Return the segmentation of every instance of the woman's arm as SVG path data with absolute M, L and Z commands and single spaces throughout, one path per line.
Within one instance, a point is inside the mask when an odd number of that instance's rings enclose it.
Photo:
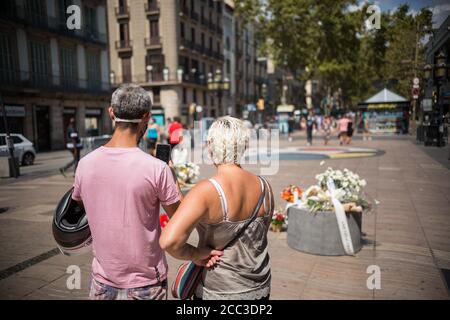
M 187 195 L 183 200 L 172 218 L 163 230 L 159 241 L 161 248 L 177 259 L 194 261 L 196 264 L 208 267 L 211 267 L 218 262 L 222 252 L 217 250 L 213 250 L 208 248 L 197 248 L 187 243 L 189 237 L 195 227 L 207 213 L 207 196 L 214 191 L 208 181 L 204 181 L 197 184 Z

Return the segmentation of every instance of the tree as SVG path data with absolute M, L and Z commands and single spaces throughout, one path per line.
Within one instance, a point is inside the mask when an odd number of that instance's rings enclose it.
M 368 30 L 364 23 L 367 16 L 367 3 L 355 11 L 349 10 L 350 6 L 356 7 L 356 0 L 238 0 L 236 4 L 237 13 L 244 21 L 256 23 L 261 39 L 267 39 L 263 51 L 270 54 L 278 63 L 285 63 L 292 73 L 298 76 L 298 80 L 319 79 L 323 87 L 335 91 L 341 88 L 346 105 L 354 106 L 379 88 L 373 85 L 376 80 L 384 82 L 390 79 L 398 79 L 394 89 L 404 96 L 409 96 L 410 84 L 414 70 L 413 66 L 417 35 L 420 41 L 431 28 L 431 11 L 424 9 L 414 16 L 407 5 L 402 5 L 394 12 L 382 13 L 380 29 Z M 418 66 L 423 65 L 422 42 L 418 44 L 419 60 Z

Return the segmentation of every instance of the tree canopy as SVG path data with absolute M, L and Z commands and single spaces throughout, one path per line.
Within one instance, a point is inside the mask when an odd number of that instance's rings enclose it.
M 236 0 L 236 9 L 239 16 L 247 22 L 251 21 L 257 25 L 258 35 L 263 39 L 269 39 L 262 48 L 263 52 L 272 56 L 277 63 L 283 63 L 300 80 L 319 79 L 322 88 L 328 88 L 333 92 L 341 88 L 345 104 L 350 108 L 380 89 L 380 85 L 391 80 L 394 90 L 406 97 L 410 96 L 411 81 L 414 73 L 416 35 L 418 39 L 418 70 L 423 64 L 423 39 L 431 30 L 432 12 L 425 8 L 414 15 L 407 4 L 399 6 L 395 11 L 381 13 L 379 29 L 368 28 L 366 22 L 370 15 L 368 11 L 369 3 L 359 6 L 357 0 Z

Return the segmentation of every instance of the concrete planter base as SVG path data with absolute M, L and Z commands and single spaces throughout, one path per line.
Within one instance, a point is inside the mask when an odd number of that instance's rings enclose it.
M 288 209 L 289 223 L 287 232 L 288 245 L 292 248 L 304 252 L 319 255 L 335 256 L 346 255 L 343 247 L 335 214 L 328 212 L 320 212 L 312 213 L 304 209 L 300 209 L 292 207 Z M 362 213 L 347 214 L 347 218 L 352 240 L 353 246 L 355 253 L 361 250 L 361 229 Z

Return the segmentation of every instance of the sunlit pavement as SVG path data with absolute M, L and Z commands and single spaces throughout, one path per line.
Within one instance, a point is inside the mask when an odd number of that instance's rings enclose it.
M 445 279 L 450 269 L 450 171 L 431 157 L 409 139 L 401 138 L 367 140 L 355 139 L 351 147 L 381 151 L 371 156 L 280 160 L 278 173 L 267 177 L 274 188 L 277 206 L 285 205 L 279 197 L 281 189 L 291 183 L 304 188 L 314 183 L 314 177 L 329 166 L 353 170 L 368 181 L 367 192 L 380 202 L 377 212 L 363 217 L 364 247 L 355 257 L 328 257 L 305 254 L 289 248 L 286 241 L 287 233 L 269 233 L 269 240 L 272 271 L 272 299 L 450 299 Z M 56 169 L 71 157 L 65 153 L 46 154 L 45 162 L 50 166 L 34 177 L 30 166 L 28 177 L 13 181 L 9 179 L 0 182 L 0 208 L 10 208 L 0 215 L 0 299 L 83 299 L 87 298 L 91 257 L 89 255 L 69 257 L 56 253 L 51 231 L 51 217 L 58 199 L 71 185 L 73 178 L 58 176 Z M 81 289 L 68 290 L 66 283 L 69 275 L 66 271 L 70 265 L 78 265 L 81 270 Z M 368 289 L 366 269 L 373 264 L 381 268 L 381 289 Z M 292 148 L 304 150 L 305 140 L 299 136 L 292 143 L 284 140 L 280 144 L 280 149 Z M 170 269 L 169 278 L 170 284 L 180 262 L 168 257 Z M 202 177 L 207 178 L 214 170 L 211 166 L 201 165 Z M 331 140 L 329 148 L 340 149 L 337 140 Z M 319 137 L 311 150 L 324 145 Z M 248 168 L 258 174 L 257 167 L 253 165 Z

